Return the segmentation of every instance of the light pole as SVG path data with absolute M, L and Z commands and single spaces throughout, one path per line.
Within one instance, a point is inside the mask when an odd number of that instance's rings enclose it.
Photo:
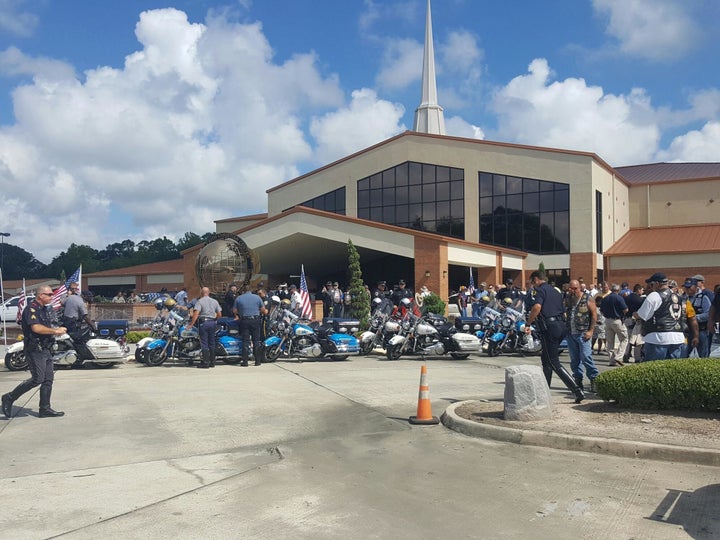
M 3 282 L 4 278 L 2 270 L 3 270 L 4 256 L 4 238 L 10 236 L 10 233 L 4 232 L 0 232 L 0 304 L 5 302 L 4 293 L 4 289 Z M 2 318 L 3 324 L 3 337 L 4 345 L 7 346 L 7 342 L 6 325 L 5 317 L 4 314 Z

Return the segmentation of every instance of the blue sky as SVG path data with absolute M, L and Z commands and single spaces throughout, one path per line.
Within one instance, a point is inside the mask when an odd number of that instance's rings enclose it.
M 47 261 L 74 241 L 100 248 L 111 242 L 213 230 L 213 220 L 265 211 L 267 188 L 410 128 L 419 101 L 426 0 L 208 0 L 103 2 L 95 0 L 0 0 L 0 184 L 4 202 L 0 230 L 12 232 L 9 240 Z M 448 134 L 593 152 L 614 166 L 659 161 L 717 161 L 720 154 L 720 63 L 714 31 L 720 26 L 720 2 L 713 0 L 559 0 L 549 1 L 434 0 L 432 7 L 439 101 L 444 108 Z M 53 210 L 37 203 L 37 193 L 52 194 Z

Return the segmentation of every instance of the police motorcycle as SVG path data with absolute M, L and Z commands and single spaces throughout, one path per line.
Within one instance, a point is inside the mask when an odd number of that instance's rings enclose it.
M 445 318 L 432 314 L 419 315 L 413 308 L 413 302 L 406 298 L 401 301 L 401 305 L 405 308 L 405 314 L 402 320 L 400 331 L 390 339 L 386 351 L 387 360 L 395 360 L 404 354 L 443 355 L 449 352 L 453 358 L 462 359 L 467 358 L 471 352 L 480 352 L 480 342 L 476 336 L 462 332 L 458 332 Z
M 517 353 L 528 354 L 538 354 L 542 347 L 540 336 L 532 325 L 529 334 L 525 331 L 527 326 L 523 313 L 512 307 L 508 307 L 513 304 L 511 298 L 505 298 L 504 303 L 507 307 L 502 308 L 502 313 L 496 320 L 496 326 L 487 341 L 487 355 L 496 356 L 502 353 L 507 354 Z
M 54 337 L 50 350 L 54 366 L 59 367 L 79 367 L 88 365 L 100 368 L 109 368 L 124 362 L 126 353 L 121 344 L 114 340 L 103 337 L 97 333 L 87 324 L 82 324 L 77 331 L 70 332 Z M 27 369 L 29 363 L 25 357 L 24 346 L 25 342 L 21 340 L 7 347 L 5 359 L 5 364 L 8 370 L 15 371 Z M 97 326 L 102 327 L 103 321 L 98 321 Z
M 373 311 L 369 321 L 369 326 L 367 331 L 363 332 L 360 336 L 360 349 L 362 355 L 368 355 L 375 347 L 380 347 L 386 349 L 391 338 L 399 332 L 400 328 L 400 320 L 391 316 L 393 309 L 393 304 L 387 297 L 377 297 L 372 300 L 373 306 Z
M 498 322 L 502 314 L 491 306 L 487 306 L 481 312 L 479 328 L 475 329 L 475 335 L 480 339 L 481 345 L 481 351 L 487 351 L 490 338 L 495 332 L 498 326 Z
M 333 360 L 346 360 L 350 354 L 360 354 L 360 346 L 358 340 L 353 334 L 358 331 L 359 321 L 336 319 L 327 319 L 321 324 L 303 319 L 298 315 L 282 305 L 277 305 L 269 315 L 267 323 L 267 336 L 264 342 L 264 361 L 272 362 L 283 356 L 290 358 L 317 358 L 326 356 Z
M 198 328 L 189 324 L 190 320 L 187 312 L 177 307 L 173 298 L 160 299 L 156 306 L 161 312 L 151 326 L 152 330 L 156 335 L 152 337 L 145 338 L 139 342 L 136 351 L 136 359 L 149 366 L 160 366 L 167 360 L 176 360 L 185 361 L 188 365 L 201 358 L 201 346 Z M 236 323 L 231 318 L 218 319 L 218 329 L 216 333 L 216 360 L 221 360 L 228 364 L 238 364 L 241 358 L 241 341 L 238 335 Z

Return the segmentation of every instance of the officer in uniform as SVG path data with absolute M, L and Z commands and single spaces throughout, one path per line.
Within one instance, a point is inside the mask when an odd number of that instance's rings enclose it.
M 413 301 L 414 299 L 413 291 L 406 287 L 406 283 L 402 278 L 398 284 L 398 288 L 394 291 L 393 296 L 393 304 L 396 306 L 400 306 L 403 299 L 407 298 Z
M 90 318 L 84 301 L 80 295 L 80 289 L 79 284 L 74 282 L 70 284 L 69 293 L 64 303 L 63 323 L 69 332 L 75 332 L 79 329 L 81 321 L 86 322 L 95 332 L 97 329 Z
M 37 296 L 24 310 L 22 316 L 22 329 L 24 337 L 24 346 L 25 354 L 28 360 L 31 378 L 21 383 L 12 391 L 2 396 L 1 400 L 3 413 L 9 419 L 12 415 L 12 406 L 15 401 L 28 391 L 40 385 L 39 418 L 64 416 L 64 412 L 52 410 L 50 401 L 54 376 L 54 369 L 50 348 L 53 342 L 52 336 L 62 335 L 68 330 L 64 327 L 53 328 L 49 313 L 45 308 L 52 300 L 52 289 L 47 286 L 41 286 L 38 290 Z
M 372 295 L 373 298 L 386 298 L 391 297 L 389 293 L 386 289 L 386 281 L 378 281 L 375 289 L 373 290 Z
M 535 324 L 539 331 L 542 342 L 541 360 L 544 374 L 549 387 L 550 385 L 553 371 L 558 375 L 566 386 L 576 397 L 575 402 L 580 403 L 585 397 L 583 390 L 577 385 L 573 378 L 562 365 L 559 360 L 559 347 L 568 330 L 564 318 L 564 310 L 562 294 L 556 289 L 547 283 L 544 272 L 534 271 L 530 276 L 530 281 L 535 291 L 535 302 L 531 308 L 527 318 L 526 332 L 531 333 L 530 325 Z
M 261 360 L 262 342 L 260 341 L 261 321 L 261 315 L 267 315 L 268 311 L 265 307 L 261 298 L 257 295 L 252 293 L 246 285 L 244 293 L 240 295 L 235 299 L 234 310 L 235 315 L 239 322 L 239 328 L 242 340 L 242 364 L 243 368 L 248 366 L 250 339 L 252 339 L 253 347 L 253 353 L 256 367 L 261 365 Z
M 215 368 L 216 330 L 217 320 L 220 316 L 222 311 L 218 302 L 210 296 L 210 291 L 208 287 L 202 287 L 201 292 L 201 297 L 195 302 L 192 316 L 191 325 L 195 325 L 199 320 L 199 332 L 202 358 L 201 363 L 196 367 L 201 368 Z

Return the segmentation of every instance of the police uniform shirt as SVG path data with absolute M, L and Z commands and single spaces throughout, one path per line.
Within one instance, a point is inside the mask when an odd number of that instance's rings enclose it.
M 31 327 L 36 324 L 40 324 L 47 327 L 52 327 L 52 322 L 47 308 L 43 306 L 34 299 L 23 311 L 22 320 L 22 329 L 27 350 L 37 350 L 48 347 L 52 341 L 52 336 L 48 335 L 38 334 L 32 331 Z
M 544 317 L 557 317 L 562 315 L 564 311 L 562 294 L 546 282 L 535 288 L 536 292 L 535 299 L 535 303 L 541 304 L 540 316 Z
M 199 312 L 198 319 L 216 318 L 217 313 L 222 312 L 219 303 L 213 298 L 208 296 L 204 296 L 195 301 L 194 310 Z
M 87 310 L 83 299 L 78 295 L 69 295 L 65 301 L 64 312 L 64 317 L 72 319 L 81 320 L 87 315 Z
M 263 306 L 262 300 L 259 296 L 249 292 L 239 295 L 235 300 L 235 307 L 240 317 L 260 317 L 260 310 Z

